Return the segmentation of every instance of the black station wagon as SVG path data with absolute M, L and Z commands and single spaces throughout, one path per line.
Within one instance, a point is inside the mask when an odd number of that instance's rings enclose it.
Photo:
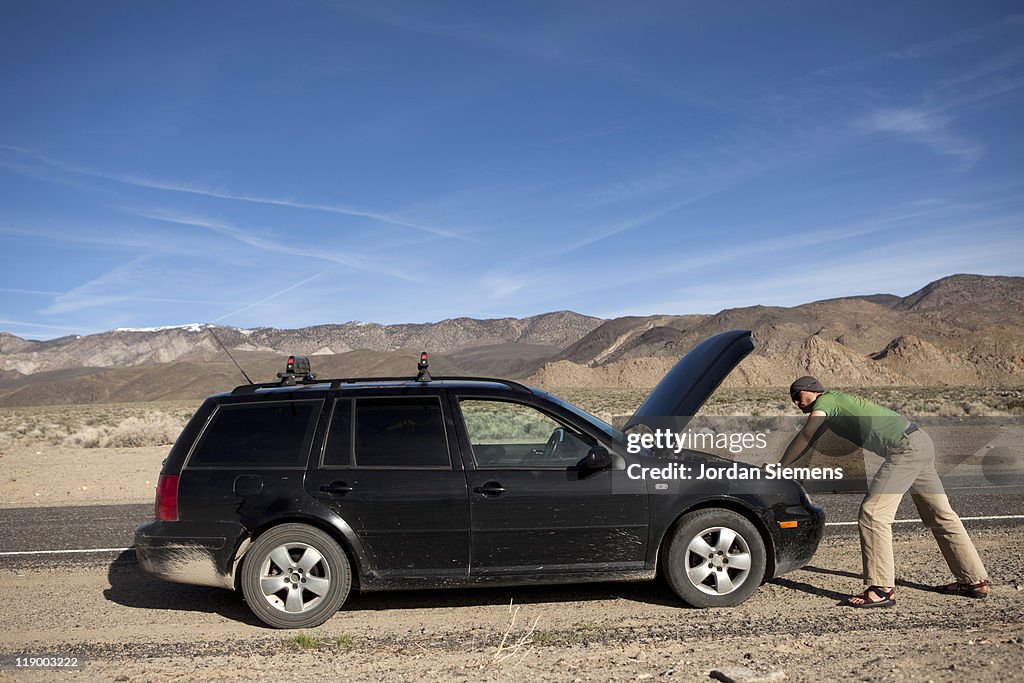
M 802 566 L 813 556 L 824 530 L 824 515 L 796 481 L 665 481 L 628 476 L 669 462 L 711 465 L 733 464 L 710 455 L 689 450 L 677 455 L 629 448 L 626 433 L 541 390 L 497 378 L 430 377 L 424 353 L 417 378 L 316 379 L 304 358 L 292 358 L 277 384 L 244 385 L 207 399 L 186 426 L 165 460 L 156 491 L 156 520 L 136 530 L 135 550 L 143 570 L 164 580 L 241 590 L 254 613 L 266 624 L 281 628 L 312 627 L 328 620 L 352 591 L 654 579 L 660 573 L 684 602 L 702 608 L 742 603 L 765 580 Z M 730 370 L 754 348 L 748 331 L 731 331 L 707 339 L 677 363 L 627 423 L 626 432 L 652 426 L 661 419 L 693 415 Z

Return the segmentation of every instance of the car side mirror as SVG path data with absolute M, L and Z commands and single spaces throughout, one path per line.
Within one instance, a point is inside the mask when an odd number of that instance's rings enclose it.
M 601 446 L 596 446 L 590 449 L 588 453 L 579 464 L 579 468 L 587 473 L 592 473 L 611 468 L 614 463 L 614 459 L 607 449 Z

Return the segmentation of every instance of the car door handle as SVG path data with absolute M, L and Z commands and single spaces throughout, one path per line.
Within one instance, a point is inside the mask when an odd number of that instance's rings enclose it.
M 491 495 L 497 496 L 506 491 L 507 490 L 497 482 L 488 482 L 482 486 L 473 488 L 473 491 L 486 496 Z
M 354 489 L 342 481 L 336 481 L 320 487 L 320 491 L 330 494 L 341 495 L 350 492 Z

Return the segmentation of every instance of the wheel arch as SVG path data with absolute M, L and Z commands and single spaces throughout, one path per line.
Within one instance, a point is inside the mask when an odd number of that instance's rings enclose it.
M 776 550 L 774 540 L 764 520 L 751 505 L 739 500 L 730 498 L 715 498 L 702 501 L 680 511 L 666 529 L 658 543 L 656 569 L 659 576 L 664 573 L 663 560 L 668 543 L 677 527 L 685 516 L 694 512 L 710 509 L 722 509 L 731 511 L 741 515 L 753 525 L 760 535 L 766 551 L 765 581 L 769 579 L 775 575 L 776 562 Z
M 363 583 L 367 564 L 365 554 L 355 533 L 345 520 L 340 518 L 329 520 L 316 516 L 294 512 L 265 520 L 253 528 L 248 536 L 238 549 L 234 563 L 233 582 L 236 590 L 240 590 L 241 578 L 240 566 L 253 542 L 262 534 L 280 525 L 292 523 L 303 524 L 320 530 L 328 534 L 339 546 L 352 566 L 352 588 L 359 590 Z

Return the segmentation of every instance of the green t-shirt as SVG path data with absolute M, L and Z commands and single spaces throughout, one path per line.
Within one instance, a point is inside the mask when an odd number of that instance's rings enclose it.
M 888 447 L 896 445 L 902 438 L 909 423 L 903 416 L 889 409 L 857 396 L 835 391 L 827 391 L 819 396 L 811 407 L 811 411 L 821 411 L 826 413 L 825 425 L 835 433 L 857 445 L 880 455 L 885 456 Z

